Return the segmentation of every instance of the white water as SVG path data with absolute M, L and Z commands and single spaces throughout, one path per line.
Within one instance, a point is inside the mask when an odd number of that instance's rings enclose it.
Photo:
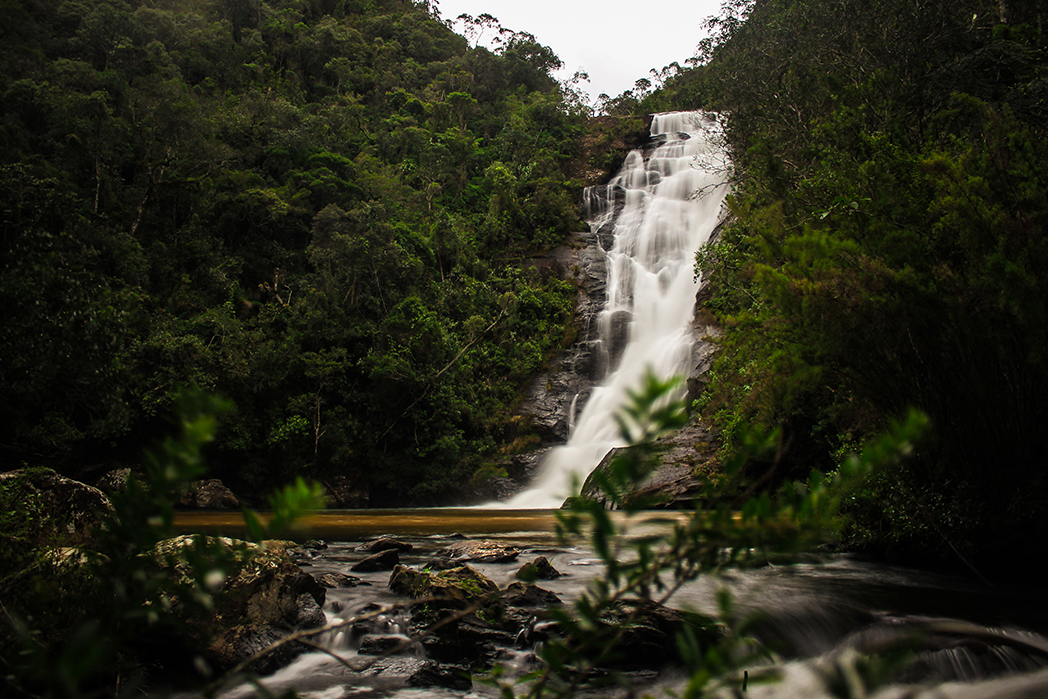
M 527 509 L 558 508 L 613 447 L 623 445 L 613 416 L 626 402 L 629 390 L 637 390 L 649 369 L 662 380 L 690 372 L 694 342 L 692 323 L 698 282 L 694 278 L 694 255 L 706 243 L 720 220 L 723 199 L 727 192 L 727 160 L 720 142 L 720 126 L 712 116 L 694 112 L 655 114 L 651 128 L 652 136 L 663 141 L 646 160 L 638 150 L 631 153 L 610 186 L 587 191 L 593 232 L 605 225 L 615 213 L 614 196 L 624 197 L 625 205 L 614 224 L 615 243 L 608 255 L 607 298 L 599 329 L 605 351 L 611 344 L 613 319 L 629 313 L 628 342 L 602 386 L 596 388 L 575 422 L 568 443 L 553 450 L 544 462 L 534 487 L 503 503 L 501 507 Z

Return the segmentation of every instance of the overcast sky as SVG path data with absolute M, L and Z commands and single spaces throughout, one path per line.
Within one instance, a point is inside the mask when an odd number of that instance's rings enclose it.
M 439 10 L 444 19 L 453 19 L 464 13 L 476 17 L 485 13 L 494 16 L 503 28 L 531 33 L 543 44 L 550 47 L 564 63 L 562 79 L 582 70 L 590 75 L 590 83 L 582 86 L 593 102 L 601 92 L 614 97 L 633 87 L 636 80 L 650 77 L 649 69 L 661 69 L 675 61 L 682 65 L 695 54 L 695 47 L 704 35 L 702 25 L 705 18 L 718 12 L 721 0 L 670 0 L 631 2 L 616 0 L 439 0 Z

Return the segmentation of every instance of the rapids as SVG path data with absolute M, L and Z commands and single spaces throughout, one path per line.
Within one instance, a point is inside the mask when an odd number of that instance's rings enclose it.
M 756 681 L 763 670 L 775 670 L 777 681 L 750 684 L 746 697 L 820 699 L 832 697 L 829 679 L 855 665 L 859 652 L 884 647 L 914 629 L 921 644 L 912 670 L 870 697 L 926 699 L 977 699 L 1048 696 L 1048 612 L 1040 589 L 1006 586 L 990 587 L 973 579 L 891 566 L 844 554 L 780 565 L 771 565 L 704 576 L 683 586 L 668 602 L 671 606 L 715 614 L 718 590 L 730 591 L 739 617 L 758 616 L 755 636 L 774 652 L 771 661 L 749 668 Z M 569 602 L 604 573 L 600 560 L 586 544 L 560 542 L 555 535 L 552 511 L 430 510 L 332 511 L 312 520 L 302 536 L 329 536 L 328 547 L 301 562 L 317 579 L 326 573 L 347 573 L 361 578 L 363 586 L 329 589 L 325 609 L 329 622 L 355 618 L 374 606 L 405 601 L 388 590 L 389 572 L 350 573 L 352 564 L 366 555 L 355 550 L 361 541 L 392 532 L 415 548 L 401 555 L 401 562 L 414 568 L 428 561 L 436 550 L 467 535 L 517 546 L 523 551 L 516 562 L 470 564 L 505 589 L 522 563 L 545 555 L 564 576 L 538 584 Z M 402 653 L 383 659 L 360 653 L 361 632 L 349 628 L 319 639 L 324 652 L 307 653 L 259 683 L 274 697 L 293 689 L 304 699 L 443 697 L 447 699 L 477 699 L 499 696 L 495 688 L 482 684 L 475 675 L 469 690 L 409 686 L 407 679 L 426 658 L 417 643 Z M 181 513 L 176 524 L 184 531 L 211 531 L 235 536 L 243 532 L 232 513 Z M 668 696 L 665 690 L 682 691 L 685 679 L 677 668 L 669 667 L 636 678 L 652 697 Z M 536 667 L 534 649 L 506 644 L 497 660 L 511 677 Z M 630 536 L 648 536 L 658 532 L 660 518 L 684 516 L 661 512 L 639 517 L 630 529 Z M 228 699 L 268 696 L 250 684 L 226 687 L 218 696 Z M 388 635 L 404 635 L 407 619 L 393 614 L 378 619 Z M 714 696 L 737 698 L 728 692 Z M 621 522 L 621 513 L 609 513 Z

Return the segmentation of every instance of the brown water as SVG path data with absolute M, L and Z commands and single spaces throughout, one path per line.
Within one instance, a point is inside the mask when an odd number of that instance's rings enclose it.
M 506 510 L 463 508 L 423 508 L 418 509 L 329 510 L 306 518 L 296 527 L 293 537 L 297 540 L 316 539 L 339 541 L 359 541 L 384 534 L 403 536 L 448 536 L 456 533 L 466 535 L 502 536 L 516 534 L 528 541 L 555 540 L 556 510 Z M 175 514 L 176 533 L 211 533 L 227 536 L 244 537 L 247 531 L 240 512 L 182 512 Z M 653 512 L 631 517 L 639 533 L 658 525 L 659 521 L 683 519 L 685 514 Z M 611 513 L 612 518 L 622 522 L 626 518 L 618 513 Z

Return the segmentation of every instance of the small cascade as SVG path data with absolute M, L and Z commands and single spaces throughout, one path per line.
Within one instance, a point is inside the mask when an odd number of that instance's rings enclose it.
M 649 370 L 662 379 L 687 374 L 693 367 L 694 338 L 692 328 L 697 283 L 693 273 L 695 252 L 708 240 L 720 220 L 723 199 L 727 192 L 727 160 L 720 142 L 720 127 L 714 116 L 696 112 L 655 114 L 651 128 L 652 141 L 658 145 L 650 153 L 630 152 L 617 176 L 607 185 L 587 189 L 584 202 L 591 228 L 607 255 L 607 299 L 598 320 L 600 339 L 596 348 L 604 377 L 603 384 L 594 390 L 575 421 L 567 444 L 550 451 L 533 488 L 500 505 L 508 508 L 539 509 L 558 508 L 571 491 L 574 482 L 583 480 L 608 452 L 621 444 L 614 416 Z M 613 240 L 601 240 L 599 231 L 607 230 L 613 220 Z

